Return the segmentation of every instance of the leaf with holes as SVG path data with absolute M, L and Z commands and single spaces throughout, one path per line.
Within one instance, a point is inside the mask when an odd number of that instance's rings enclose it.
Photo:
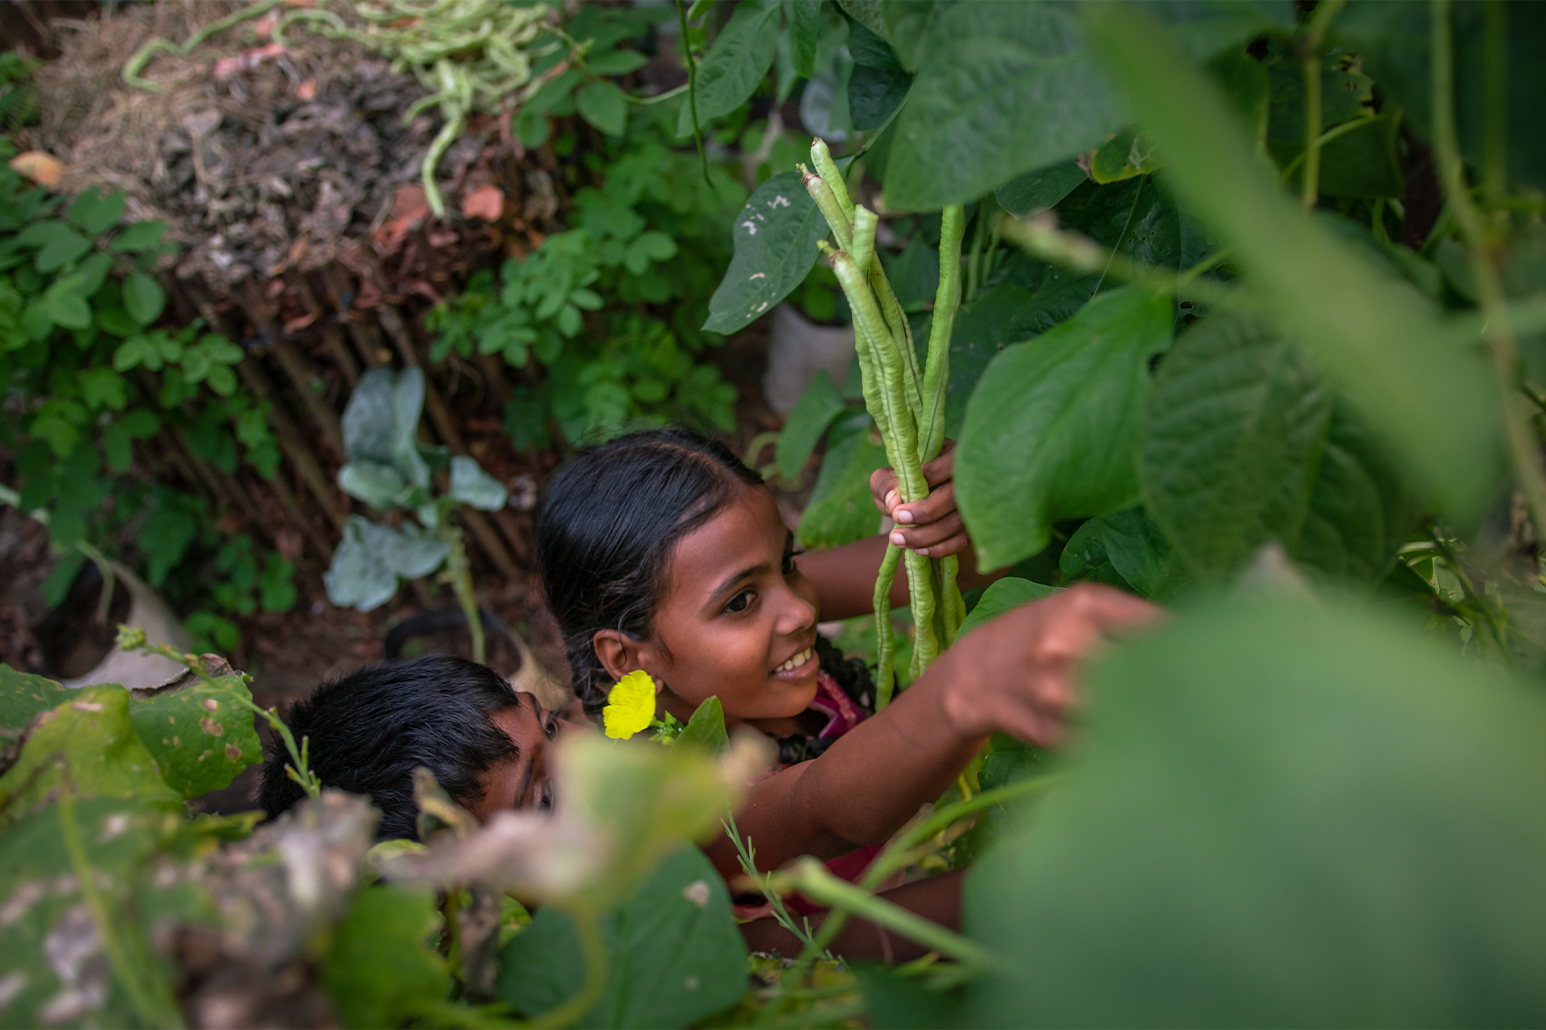
M 154 692 L 142 691 L 129 702 L 129 715 L 136 732 L 155 760 L 163 781 L 187 799 L 226 787 L 244 769 L 262 760 L 262 748 L 254 727 L 254 713 L 237 699 L 251 700 L 250 692 L 238 674 L 216 676 L 213 687 L 189 671 L 169 685 Z

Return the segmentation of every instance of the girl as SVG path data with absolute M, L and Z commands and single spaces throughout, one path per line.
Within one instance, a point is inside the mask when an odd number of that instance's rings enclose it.
M 708 696 L 719 697 L 728 726 L 750 725 L 780 740 L 785 757 L 817 756 L 785 766 L 754 786 L 737 817 L 738 829 L 755 843 L 759 867 L 771 870 L 802 854 L 831 859 L 886 842 L 924 804 L 942 794 L 995 731 L 1043 745 L 1056 742 L 1070 701 L 1072 667 L 1106 631 L 1148 621 L 1156 611 L 1146 602 L 1106 587 L 1080 586 L 1006 614 L 963 638 L 878 715 L 863 719 L 841 711 L 844 701 L 866 701 L 863 685 L 843 693 L 829 680 L 854 679 L 834 653 L 818 648 L 817 622 L 867 613 L 886 540 L 880 537 L 819 553 L 799 554 L 762 479 L 721 445 L 679 429 L 638 432 L 579 454 L 552 479 L 537 518 L 537 553 L 551 608 L 565 636 L 576 695 L 592 716 L 604 705 L 609 685 L 635 669 L 647 672 L 657 686 L 657 708 L 685 721 Z M 933 556 L 963 552 L 962 585 L 980 584 L 948 483 L 951 454 L 930 465 L 931 497 L 912 505 L 899 505 L 886 470 L 871 482 L 879 505 L 900 524 L 892 539 Z M 733 842 L 721 837 L 705 850 L 727 881 L 741 872 Z M 905 577 L 898 577 L 891 603 L 907 604 Z

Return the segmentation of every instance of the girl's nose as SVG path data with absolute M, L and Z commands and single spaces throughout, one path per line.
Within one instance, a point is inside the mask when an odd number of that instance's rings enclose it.
M 786 587 L 782 593 L 784 603 L 780 610 L 775 629 L 786 636 L 806 631 L 816 624 L 817 611 L 815 605 L 796 591 Z

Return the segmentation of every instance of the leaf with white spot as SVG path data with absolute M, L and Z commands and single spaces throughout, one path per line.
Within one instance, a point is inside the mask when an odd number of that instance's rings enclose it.
M 828 234 L 827 224 L 806 191 L 799 172 L 783 172 L 767 180 L 752 195 L 735 220 L 733 228 L 734 256 L 726 275 L 710 301 L 710 312 L 703 329 L 723 333 L 736 332 L 770 309 L 803 281 L 818 257 L 817 243 Z

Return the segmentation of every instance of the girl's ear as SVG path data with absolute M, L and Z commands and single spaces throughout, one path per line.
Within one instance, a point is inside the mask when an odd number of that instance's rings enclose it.
M 615 630 L 598 630 L 593 636 L 593 648 L 601 664 L 613 681 L 619 680 L 628 673 L 639 669 L 639 643 L 623 633 Z

